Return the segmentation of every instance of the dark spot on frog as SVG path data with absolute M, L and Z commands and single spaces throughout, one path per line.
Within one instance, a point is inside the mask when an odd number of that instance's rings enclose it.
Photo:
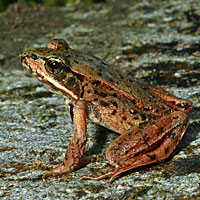
M 156 110 L 155 108 L 155 112 L 158 113 L 159 111 L 158 107 Z
M 107 93 L 105 93 L 101 92 L 100 95 L 102 97 L 106 97 L 107 95 Z
M 112 104 L 116 107 L 118 107 L 118 105 L 116 101 L 111 101 Z
M 179 103 L 176 105 L 180 108 L 184 108 L 187 109 L 191 107 L 188 103 Z
M 175 101 L 171 101 L 172 104 L 175 104 Z
M 169 132 L 169 137 L 173 139 L 173 140 L 176 139 L 176 134 L 172 132 Z
M 114 110 L 112 111 L 112 115 L 114 115 L 118 112 L 115 110 Z
M 131 100 L 131 101 L 134 105 L 136 103 L 134 99 Z
M 137 120 L 140 118 L 137 116 L 136 116 L 132 119 Z
M 172 117 L 172 119 L 178 119 L 179 117 L 180 116 L 176 116 Z
M 148 111 L 151 110 L 147 107 L 144 107 L 143 109 L 144 111 Z
M 110 105 L 108 103 L 104 101 L 100 101 L 100 105 L 106 107 Z
M 117 94 L 115 93 L 112 94 L 113 97 L 117 97 Z
M 102 76 L 102 73 L 100 72 L 97 74 L 100 76 Z
M 156 160 L 157 159 L 156 154 L 151 154 L 153 155 L 150 154 L 146 156 L 148 156 L 151 160 Z
M 183 103 L 179 103 L 176 105 L 180 108 L 184 108 L 185 106 L 185 104 Z
M 132 127 L 135 125 L 133 124 L 132 123 L 128 121 L 127 124 L 131 126 Z
M 76 142 L 76 144 L 79 144 L 80 140 L 79 138 Z
M 165 154 L 168 154 L 169 150 L 168 146 L 165 150 Z
M 125 121 L 128 119 L 126 118 L 128 117 L 124 116 L 121 118 Z
M 128 134 L 129 137 L 132 137 L 132 135 L 130 131 Z
M 145 121 L 147 117 L 146 116 L 142 114 L 141 117 L 143 121 Z
M 120 140 L 118 143 L 119 146 L 123 144 L 122 143 Z
M 82 86 L 82 88 L 81 92 L 80 97 L 83 98 L 84 92 L 84 86 Z
M 98 81 L 94 81 L 93 84 L 96 86 L 98 86 L 101 82 L 97 80 Z

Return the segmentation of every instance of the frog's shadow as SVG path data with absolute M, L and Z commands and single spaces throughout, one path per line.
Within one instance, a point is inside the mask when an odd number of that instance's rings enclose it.
M 105 153 L 105 152 L 108 147 L 114 140 L 116 138 L 120 135 L 110 130 L 99 125 L 97 125 L 97 128 L 95 133 L 93 134 L 95 135 L 93 139 L 94 141 L 94 145 L 93 143 L 92 147 L 88 148 L 85 153 L 86 156 L 92 156 Z M 108 142 L 108 138 L 111 136 L 108 134 L 112 134 L 112 136 L 111 137 L 115 138 L 112 141 Z

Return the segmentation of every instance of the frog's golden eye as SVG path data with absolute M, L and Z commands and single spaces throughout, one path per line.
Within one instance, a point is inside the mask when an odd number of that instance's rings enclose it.
M 56 75 L 60 74 L 61 71 L 62 73 L 64 66 L 64 65 L 62 61 L 60 59 L 56 58 L 49 58 L 47 62 L 46 61 L 46 65 L 45 67 L 48 73 L 52 75 Z

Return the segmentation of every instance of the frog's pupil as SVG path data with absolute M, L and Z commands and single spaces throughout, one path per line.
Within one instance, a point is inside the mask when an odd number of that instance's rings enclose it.
M 49 66 L 53 72 L 57 69 L 59 68 L 59 63 L 57 61 L 51 60 L 49 62 Z

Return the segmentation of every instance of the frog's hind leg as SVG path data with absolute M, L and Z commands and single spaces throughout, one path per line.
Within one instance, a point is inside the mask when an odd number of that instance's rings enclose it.
M 82 178 L 90 179 L 99 180 L 108 176 L 111 177 L 110 180 L 111 181 L 117 176 L 122 173 L 130 170 L 134 168 L 155 163 L 158 163 L 163 161 L 169 157 L 179 143 L 183 135 L 186 130 L 188 123 L 187 116 L 183 113 L 178 111 L 170 114 L 161 118 L 146 126 L 142 129 L 136 129 L 138 130 L 128 132 L 123 134 L 114 141 L 109 147 L 106 153 L 106 158 L 111 165 L 119 165 L 111 171 L 105 174 L 98 177 L 94 177 L 86 176 Z

